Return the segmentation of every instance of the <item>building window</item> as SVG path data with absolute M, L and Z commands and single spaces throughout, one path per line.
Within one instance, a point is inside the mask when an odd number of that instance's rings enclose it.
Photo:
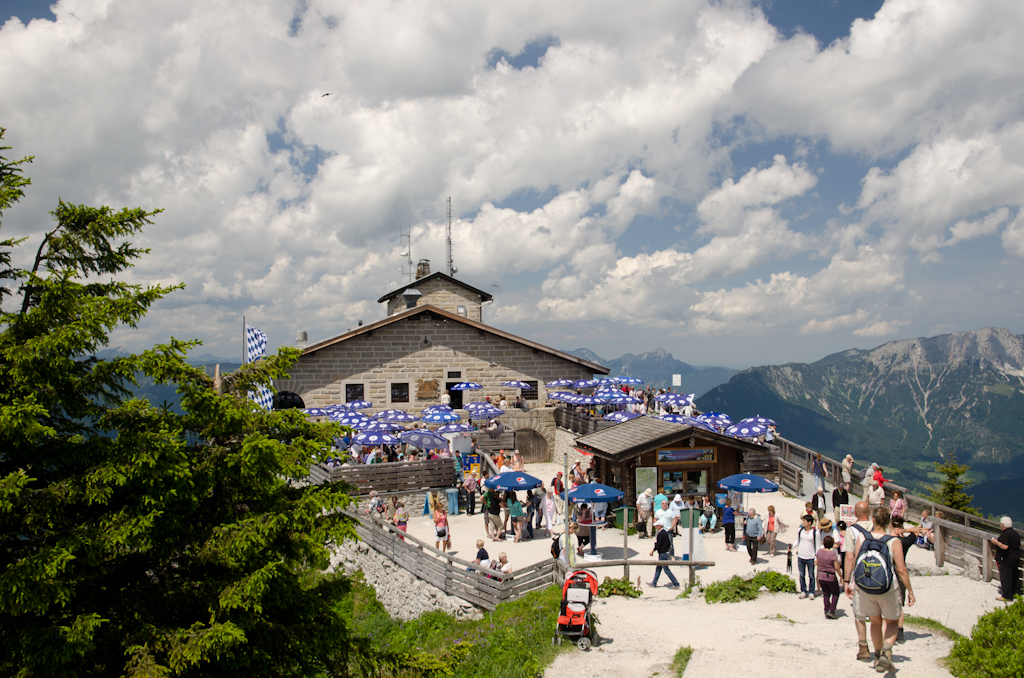
M 521 394 L 524 400 L 531 400 L 535 401 L 538 400 L 538 381 L 526 381 L 523 383 L 530 384 L 530 389 L 521 389 Z
M 392 383 L 390 387 L 391 396 L 390 401 L 392 403 L 409 403 L 409 383 Z
M 447 374 L 447 378 L 452 379 L 461 379 L 462 377 L 461 371 L 448 371 Z
M 359 400 L 364 400 L 364 385 L 360 383 L 361 384 L 345 384 L 345 403 Z
M 462 305 L 458 305 L 457 308 L 457 315 L 464 317 L 468 316 L 467 315 L 467 311 L 466 306 Z

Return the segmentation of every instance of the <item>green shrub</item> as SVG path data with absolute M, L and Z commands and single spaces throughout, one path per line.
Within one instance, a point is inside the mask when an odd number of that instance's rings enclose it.
M 959 678 L 1024 677 L 1024 599 L 1018 596 L 1012 604 L 981 616 L 973 629 L 970 637 L 961 637 L 955 642 L 948 661 L 948 667 L 951 673 Z
M 728 580 L 707 585 L 704 589 L 705 599 L 708 603 L 723 602 L 739 602 L 753 600 L 758 597 L 760 587 L 764 586 L 773 592 L 796 592 L 795 582 L 789 577 L 780 573 L 767 571 L 759 573 L 749 580 L 745 580 L 737 575 Z
M 767 587 L 771 592 L 784 593 L 795 593 L 797 589 L 795 581 L 790 577 L 779 572 L 769 571 L 764 571 L 755 575 L 750 582 L 758 589 L 762 586 Z
M 636 598 L 642 596 L 642 591 L 638 588 L 628 579 L 624 577 L 620 579 L 609 577 L 605 577 L 604 581 L 599 585 L 597 595 L 602 598 L 614 595 L 620 595 L 631 598 Z

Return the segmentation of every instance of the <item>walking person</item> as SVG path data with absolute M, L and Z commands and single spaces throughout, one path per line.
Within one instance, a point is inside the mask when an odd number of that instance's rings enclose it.
M 898 588 L 891 585 L 892 572 L 905 584 L 909 607 L 916 603 L 905 562 L 902 548 L 897 548 L 898 541 L 888 534 L 890 515 L 888 508 L 878 506 L 871 512 L 873 526 L 870 532 L 857 524 L 852 530 L 860 534 L 860 540 L 856 551 L 849 550 L 847 556 L 846 594 L 853 602 L 853 614 L 859 618 L 869 617 L 871 640 L 875 650 L 875 669 L 879 672 L 891 671 L 895 668 L 892 661 L 892 649 L 897 640 L 899 619 L 902 612 Z M 883 571 L 889 566 L 889 588 L 875 593 L 864 590 L 866 579 L 860 574 Z M 868 567 L 869 562 L 875 563 L 875 567 Z M 861 562 L 865 563 L 863 567 L 856 567 Z
M 842 566 L 844 583 L 849 582 L 853 571 L 852 567 L 862 539 L 862 532 L 856 528 L 862 526 L 857 523 L 870 523 L 870 509 L 866 501 L 861 501 L 854 505 L 855 522 L 849 525 L 846 531 L 843 546 L 846 555 Z M 859 645 L 856 660 L 870 662 L 871 656 L 867 640 L 867 628 L 866 619 L 855 614 L 853 616 Z
M 500 541 L 504 540 L 504 532 L 502 528 L 501 509 L 501 499 L 498 491 L 491 489 L 487 496 L 488 502 L 487 511 L 491 529 L 491 535 L 492 541 Z
M 907 503 L 902 494 L 899 490 L 894 490 L 889 505 L 891 516 L 905 518 L 905 514 L 907 509 Z
M 548 538 L 552 537 L 552 528 L 557 522 L 557 515 L 559 512 L 559 504 L 555 496 L 553 488 L 549 488 L 543 500 L 542 507 L 544 518 L 545 527 Z
M 822 546 L 815 554 L 815 564 L 817 568 L 817 581 L 821 591 L 824 604 L 824 614 L 827 619 L 837 619 L 836 610 L 841 589 L 837 575 L 838 555 L 833 549 L 835 542 L 832 536 L 828 535 L 823 539 Z
M 769 505 L 767 509 L 768 515 L 765 526 L 767 547 L 769 555 L 773 557 L 776 555 L 776 541 L 777 535 L 785 531 L 787 527 L 780 517 L 776 515 L 776 510 L 774 505 Z
M 817 520 L 822 520 L 827 509 L 827 502 L 823 487 L 819 487 L 816 491 L 812 498 L 812 508 L 816 515 Z
M 844 480 L 843 484 L 834 489 L 832 495 L 832 500 L 834 516 L 834 521 L 837 525 L 841 520 L 840 507 L 849 503 L 849 481 Z
M 1011 517 L 1005 516 L 1000 519 L 1000 524 L 1003 529 L 999 536 L 991 539 L 998 565 L 1000 580 L 1000 595 L 995 598 L 999 601 L 1012 601 L 1017 594 L 1019 586 L 1019 574 L 1018 570 L 1021 556 L 1021 543 L 1020 536 L 1013 528 L 1013 523 Z
M 637 519 L 636 528 L 639 535 L 638 539 L 645 539 L 648 535 L 648 525 L 652 516 L 653 503 L 652 499 L 653 491 L 648 487 L 643 493 L 639 495 L 636 502 L 637 514 Z
M 409 518 L 408 512 L 406 511 L 404 501 L 398 501 L 396 505 L 395 513 L 392 521 L 400 532 L 407 532 L 407 525 Z M 405 541 L 405 537 L 399 534 L 400 540 Z
M 823 491 L 825 486 L 826 466 L 821 453 L 816 453 L 812 466 L 815 483 L 815 487 Z
M 723 511 L 722 520 L 722 524 L 725 535 L 726 551 L 736 551 L 735 542 L 735 513 L 731 505 L 731 500 L 727 498 Z
M 903 516 L 892 516 L 890 523 L 890 534 L 900 541 L 905 560 L 911 546 L 915 544 L 922 531 L 921 527 L 911 527 L 905 526 Z M 906 589 L 901 580 L 897 578 L 900 591 L 901 613 L 898 623 L 897 644 L 903 644 L 905 640 L 904 626 L 905 622 Z
M 795 537 L 793 547 L 796 552 L 798 561 L 800 592 L 799 598 L 806 598 L 815 599 L 815 556 L 820 546 L 817 540 L 817 532 L 814 528 L 814 518 L 809 515 L 804 515 L 801 520 L 801 524 Z
M 542 491 L 539 489 L 535 490 L 527 490 L 527 500 L 525 504 L 525 509 L 526 515 L 524 523 L 524 531 L 528 533 L 528 538 L 532 540 L 534 537 L 534 521 L 538 522 L 537 528 L 539 527 L 541 496 Z
M 744 526 L 744 533 L 747 550 L 750 560 L 750 565 L 756 565 L 759 543 L 764 540 L 762 519 L 757 515 L 755 509 L 750 508 L 748 512 L 748 516 Z
M 523 537 L 523 526 L 525 518 L 522 504 L 514 491 L 509 491 L 506 496 L 506 503 L 512 524 L 514 536 L 514 542 L 521 542 Z
M 668 561 L 671 559 L 672 543 L 672 539 L 665 522 L 661 521 L 656 524 L 657 534 L 655 544 L 649 556 L 653 556 L 657 551 L 659 561 Z M 657 565 L 653 580 L 649 585 L 656 588 L 658 580 L 663 569 L 670 582 L 667 588 L 678 588 L 679 584 L 668 566 Z
M 432 500 L 434 504 L 433 519 L 436 537 L 435 548 L 446 552 L 450 545 L 450 536 L 448 520 L 448 515 L 440 501 L 435 496 Z

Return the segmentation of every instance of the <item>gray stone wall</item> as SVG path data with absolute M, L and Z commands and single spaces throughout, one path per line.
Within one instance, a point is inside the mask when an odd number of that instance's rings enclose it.
M 350 575 L 358 571 L 362 572 L 366 583 L 374 588 L 378 599 L 392 617 L 407 622 L 429 611 L 439 610 L 454 615 L 460 619 L 482 619 L 482 610 L 469 602 L 446 594 L 434 586 L 417 578 L 412 574 L 380 554 L 363 542 L 348 541 L 332 549 L 331 570 L 341 570 Z
M 466 399 L 473 399 L 484 395 L 514 397 L 518 391 L 499 386 L 502 380 L 535 380 L 539 382 L 539 404 L 545 402 L 546 394 L 543 384 L 557 378 L 580 379 L 592 377 L 590 371 L 582 365 L 486 332 L 424 312 L 302 356 L 291 370 L 291 379 L 275 381 L 276 388 L 299 393 L 308 408 L 345 402 L 345 384 L 363 384 L 364 398 L 374 403 L 375 409 L 392 408 L 416 411 L 439 402 L 446 381 L 473 381 L 484 385 L 483 391 L 467 392 Z M 391 400 L 392 383 L 407 383 L 409 387 L 409 403 L 398 403 Z M 461 377 L 453 379 L 446 378 L 449 371 L 461 371 Z M 437 391 L 422 387 L 436 380 Z
M 440 279 L 435 279 L 421 283 L 414 283 L 415 289 L 421 293 L 416 306 L 431 305 L 454 314 L 458 313 L 458 306 L 464 306 L 466 310 L 466 318 L 482 323 L 482 303 L 480 295 Z M 388 316 L 406 310 L 406 303 L 402 295 L 398 296 L 388 301 L 387 312 Z
M 588 469 L 593 457 L 580 453 L 576 447 L 575 440 L 578 434 L 572 431 L 560 427 L 556 427 L 555 436 L 556 442 L 551 460 L 554 463 L 562 463 L 564 458 L 564 454 L 568 453 L 568 465 L 570 469 L 574 466 L 576 461 L 580 461 L 581 465 L 584 470 Z
M 510 407 L 506 415 L 502 417 L 501 421 L 515 429 L 531 429 L 543 435 L 548 444 L 549 461 L 557 461 L 561 459 L 560 455 L 556 457 L 552 455 L 557 446 L 556 433 L 556 427 L 554 417 L 554 407 L 539 407 L 528 410 L 522 410 Z

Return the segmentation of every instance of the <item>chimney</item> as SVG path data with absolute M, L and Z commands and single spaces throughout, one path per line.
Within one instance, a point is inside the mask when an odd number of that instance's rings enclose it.
M 300 348 L 304 348 L 307 344 L 308 338 L 307 332 L 303 331 L 298 331 L 296 337 L 296 347 Z
M 422 259 L 417 263 L 416 276 L 417 279 L 430 275 L 430 264 L 429 260 Z

